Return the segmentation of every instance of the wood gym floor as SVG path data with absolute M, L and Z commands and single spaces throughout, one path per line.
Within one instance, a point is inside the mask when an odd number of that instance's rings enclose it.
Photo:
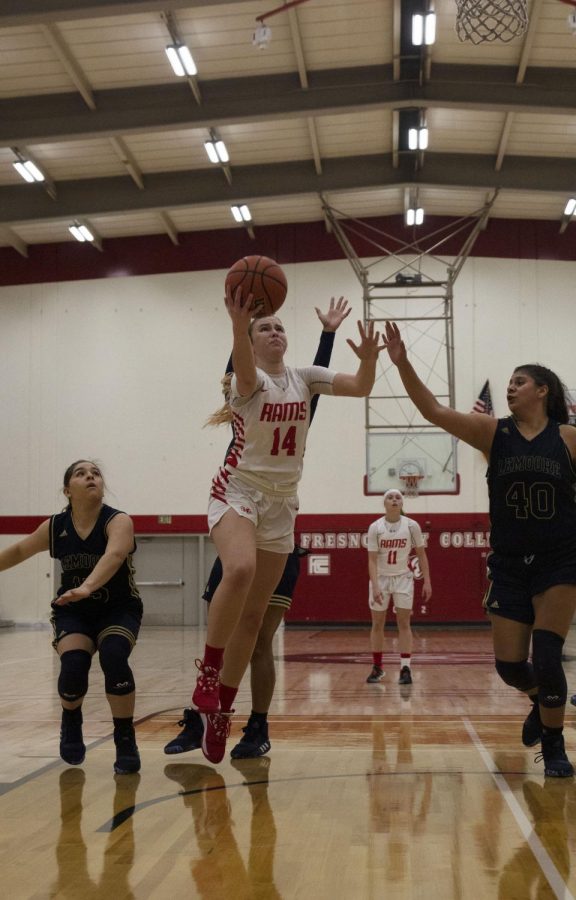
M 86 761 L 80 769 L 66 766 L 58 757 L 59 706 L 55 689 L 57 663 L 47 630 L 0 629 L 0 823 L 0 897 L 10 900 L 40 900 L 44 898 L 132 898 L 236 900 L 366 898 L 520 899 L 576 897 L 576 874 L 570 868 L 576 841 L 576 787 L 573 780 L 545 779 L 532 751 L 524 749 L 518 740 L 527 702 L 498 681 L 493 668 L 488 629 L 416 629 L 412 687 L 399 687 L 394 631 L 388 637 L 384 682 L 375 686 L 364 683 L 371 666 L 367 630 L 287 630 L 277 639 L 278 683 L 271 719 L 272 752 L 264 758 L 211 766 L 198 751 L 170 758 L 162 746 L 177 732 L 176 722 L 188 702 L 203 634 L 194 629 L 144 628 L 133 659 L 138 684 L 137 735 L 143 762 L 141 775 L 114 776 L 111 728 L 98 663 L 94 663 L 85 711 Z M 247 685 L 239 692 L 230 748 L 238 737 L 251 705 Z M 566 733 L 568 753 L 576 760 L 575 711 L 569 706 Z M 575 641 L 571 636 L 566 651 L 569 686 L 576 691 Z

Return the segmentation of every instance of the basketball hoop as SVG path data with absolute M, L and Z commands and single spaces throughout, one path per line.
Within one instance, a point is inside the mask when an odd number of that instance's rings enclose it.
M 424 477 L 424 475 L 419 473 L 406 473 L 398 475 L 403 484 L 403 494 L 407 497 L 415 497 L 419 495 L 419 483 Z
M 475 44 L 496 41 L 509 42 L 525 33 L 528 26 L 527 0 L 456 0 L 457 9 L 456 26 L 456 31 L 460 41 L 470 41 Z

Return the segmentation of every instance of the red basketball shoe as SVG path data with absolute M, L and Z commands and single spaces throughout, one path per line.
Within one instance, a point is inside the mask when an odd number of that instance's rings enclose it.
M 192 706 L 197 708 L 201 712 L 213 713 L 218 712 L 220 707 L 219 690 L 219 673 L 217 669 L 213 667 L 205 665 L 202 660 L 198 659 L 194 662 L 199 671 L 196 685 L 192 697 Z

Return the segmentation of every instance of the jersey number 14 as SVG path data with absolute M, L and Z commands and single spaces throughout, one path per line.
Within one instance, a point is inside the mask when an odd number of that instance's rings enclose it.
M 273 443 L 270 453 L 275 456 L 279 455 L 280 450 L 285 451 L 288 456 L 294 456 L 296 452 L 296 426 L 290 426 L 282 439 L 280 428 L 275 428 L 273 434 Z

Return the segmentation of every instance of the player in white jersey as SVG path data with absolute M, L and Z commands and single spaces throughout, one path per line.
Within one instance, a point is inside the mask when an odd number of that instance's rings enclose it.
M 423 579 L 423 599 L 428 602 L 432 593 L 429 568 L 422 532 L 416 521 L 402 514 L 403 496 L 399 490 L 390 489 L 383 496 L 385 514 L 369 526 L 367 542 L 369 578 L 369 603 L 372 619 L 372 625 L 370 641 L 373 658 L 373 668 L 367 679 L 367 683 L 377 683 L 383 678 L 382 661 L 385 621 L 390 599 L 392 598 L 399 634 L 400 668 L 399 684 L 412 684 L 411 667 L 412 637 L 410 621 L 413 606 L 414 586 L 414 573 L 409 562 L 411 554 L 415 552 Z
M 253 651 L 258 632 L 271 595 L 285 567 L 287 556 L 294 546 L 294 521 L 298 507 L 297 486 L 300 478 L 312 395 L 317 394 L 357 397 L 368 396 L 374 383 L 380 340 L 372 321 L 365 330 L 359 321 L 359 344 L 347 341 L 360 361 L 356 374 L 343 374 L 319 367 L 292 369 L 283 364 L 288 341 L 282 323 L 275 315 L 251 319 L 251 298 L 244 304 L 239 290 L 233 295 L 227 291 L 226 303 L 233 327 L 232 377 L 230 403 L 234 419 L 235 442 L 212 484 L 208 514 L 209 528 L 223 566 L 223 577 L 210 605 L 204 659 L 196 662 L 200 671 L 191 704 L 199 709 L 204 725 L 202 752 L 212 762 L 219 762 L 224 755 L 233 701 Z

